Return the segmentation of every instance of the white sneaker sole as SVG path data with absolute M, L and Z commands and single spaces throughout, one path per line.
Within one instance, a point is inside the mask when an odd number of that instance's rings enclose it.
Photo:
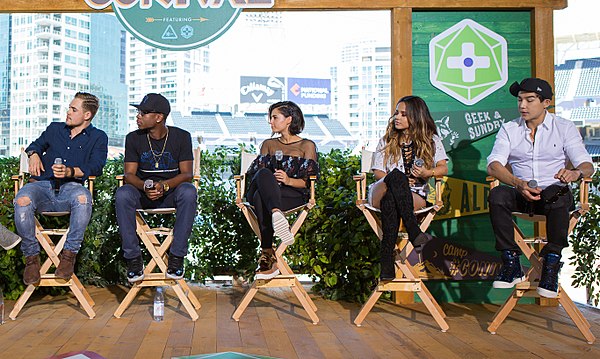
M 2 246 L 2 248 L 3 248 L 7 251 L 14 248 L 15 247 L 21 242 L 21 238 L 19 237 L 20 238 L 7 247 Z
M 143 280 L 145 276 L 143 273 L 142 275 L 137 277 L 131 278 L 128 277 L 128 281 L 129 283 L 133 283 Z
M 505 289 L 512 288 L 517 284 L 525 281 L 526 277 L 524 276 L 519 278 L 515 278 L 512 282 L 494 281 L 493 284 L 493 288 L 500 289 Z
M 273 227 L 275 235 L 281 239 L 282 243 L 289 246 L 293 244 L 295 240 L 293 235 L 290 230 L 289 224 L 286 218 L 282 212 L 277 211 L 272 214 L 272 219 Z
M 264 273 L 259 273 L 255 274 L 255 280 L 266 280 L 271 279 L 280 274 L 279 268 L 278 270 L 277 268 L 274 272 L 266 274 Z
M 537 287 L 537 293 L 541 296 L 547 298 L 551 298 L 551 299 L 559 297 L 558 296 L 558 292 L 554 292 L 540 287 Z

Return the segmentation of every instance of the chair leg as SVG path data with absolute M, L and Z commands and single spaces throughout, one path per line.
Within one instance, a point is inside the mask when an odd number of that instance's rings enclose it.
M 19 297 L 9 316 L 12 320 L 16 320 L 16 318 L 21 310 L 24 306 L 36 288 L 36 286 L 32 285 L 28 285 L 26 289 L 23 294 Z
M 116 310 L 113 315 L 117 318 L 121 318 L 121 317 L 124 312 L 129 306 L 133 301 L 141 289 L 140 285 L 135 284 L 128 292 L 125 297 L 122 301 L 119 306 Z
M 82 307 L 86 312 L 87 313 L 89 318 L 93 319 L 96 315 L 92 307 L 88 301 L 83 291 L 79 288 L 75 282 L 71 282 L 73 283 L 69 286 L 71 290 L 79 302 Z M 85 293 L 87 294 L 87 290 Z
M 362 323 L 366 317 L 378 300 L 382 294 L 383 293 L 376 288 L 372 293 L 368 300 L 367 301 L 363 306 L 354 321 L 354 324 L 360 327 Z
M 446 316 L 437 302 L 433 297 L 430 297 L 430 294 L 424 285 L 425 284 L 421 284 L 421 290 L 417 292 L 422 301 L 434 319 L 441 329 L 442 332 L 446 332 L 449 328 L 448 324 L 444 319 Z
M 178 280 L 177 281 L 177 282 L 181 287 L 183 291 L 186 296 L 197 310 L 201 308 L 201 304 L 186 282 L 182 279 Z
M 312 306 L 315 305 L 313 304 L 311 299 L 310 302 L 305 295 L 307 293 L 302 290 L 301 291 L 301 286 L 296 285 L 291 287 L 292 290 L 309 316 L 312 320 L 313 324 L 318 324 L 319 320 L 318 316 L 316 314 L 313 310 Z M 296 280 L 298 284 L 300 283 Z
M 232 317 L 235 321 L 239 321 L 240 318 L 249 304 L 257 293 L 258 292 L 258 288 L 256 286 L 256 282 L 254 282 L 252 286 L 248 290 L 242 299 L 236 310 L 234 312 L 232 316 Z
M 574 323 L 585 338 L 589 344 L 593 344 L 596 338 L 595 337 L 590 330 L 591 326 L 589 322 L 585 319 L 579 309 L 575 305 L 565 291 L 560 287 L 560 294 L 558 300 Z
M 515 289 L 496 313 L 487 329 L 491 334 L 496 334 L 497 329 L 503 322 L 514 308 L 520 298 L 517 295 L 517 290 Z
M 171 286 L 177 295 L 179 299 L 183 305 L 186 309 L 192 320 L 192 321 L 196 321 L 199 317 L 194 307 L 184 292 L 183 288 L 178 284 Z

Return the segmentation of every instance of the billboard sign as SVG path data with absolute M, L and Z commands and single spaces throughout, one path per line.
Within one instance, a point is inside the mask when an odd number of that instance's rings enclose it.
M 287 85 L 287 99 L 298 104 L 321 105 L 331 105 L 331 79 L 297 78 L 288 78 Z
M 240 104 L 270 104 L 284 100 L 284 91 L 285 85 L 283 77 L 268 77 L 246 76 L 242 76 L 240 79 Z

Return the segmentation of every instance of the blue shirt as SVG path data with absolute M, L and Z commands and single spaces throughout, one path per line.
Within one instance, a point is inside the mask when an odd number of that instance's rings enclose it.
M 71 167 L 79 167 L 84 174 L 83 178 L 67 178 L 62 180 L 67 182 L 70 181 L 83 182 L 90 176 L 98 176 L 102 174 L 102 170 L 106 162 L 108 150 L 108 138 L 105 132 L 90 125 L 73 138 L 70 137 L 71 129 L 63 122 L 55 122 L 50 124 L 38 139 L 37 139 L 27 147 L 26 152 L 33 150 L 40 155 L 45 171 L 39 176 L 32 176 L 33 179 L 40 180 L 49 180 L 53 179 L 53 172 L 51 168 L 56 158 L 62 158 L 64 165 Z

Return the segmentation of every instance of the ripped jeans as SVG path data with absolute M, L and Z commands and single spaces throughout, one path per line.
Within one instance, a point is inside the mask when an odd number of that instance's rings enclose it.
M 92 208 L 92 201 L 90 192 L 78 182 L 67 182 L 61 186 L 57 195 L 50 181 L 39 181 L 28 183 L 19 190 L 14 200 L 15 216 L 15 224 L 18 234 L 22 237 L 21 250 L 25 256 L 37 255 L 40 251 L 40 247 L 35 235 L 35 227 L 34 214 L 42 212 L 57 212 L 62 211 L 71 212 L 69 229 L 64 249 L 77 253 L 81 246 L 86 228 L 91 216 Z M 20 201 L 25 205 L 19 205 Z

